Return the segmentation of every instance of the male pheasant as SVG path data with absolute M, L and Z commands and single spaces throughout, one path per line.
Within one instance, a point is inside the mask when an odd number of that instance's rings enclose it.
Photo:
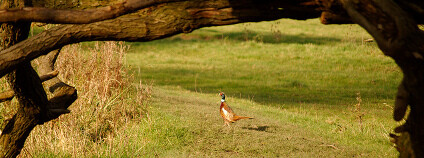
M 225 125 L 230 126 L 230 123 L 234 123 L 234 122 L 239 120 L 242 119 L 253 119 L 252 117 L 248 117 L 240 116 L 236 115 L 230 107 L 226 104 L 225 99 L 225 95 L 222 91 L 220 94 L 221 98 L 222 96 L 220 108 L 220 113 L 225 122 L 224 126 Z

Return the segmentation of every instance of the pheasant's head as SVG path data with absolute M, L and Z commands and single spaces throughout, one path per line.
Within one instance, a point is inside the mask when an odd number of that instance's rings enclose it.
M 225 95 L 222 91 L 219 95 L 222 97 L 221 102 L 225 102 Z

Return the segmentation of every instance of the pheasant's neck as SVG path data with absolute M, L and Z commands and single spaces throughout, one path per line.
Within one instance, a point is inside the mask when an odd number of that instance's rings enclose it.
M 223 99 L 221 99 L 221 102 L 225 102 L 225 100 Z

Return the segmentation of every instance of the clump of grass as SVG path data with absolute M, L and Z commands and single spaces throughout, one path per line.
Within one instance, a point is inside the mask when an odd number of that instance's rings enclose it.
M 361 105 L 362 101 L 360 92 L 358 92 L 357 95 L 356 99 L 358 102 L 358 103 L 354 105 L 353 113 L 354 113 L 356 118 L 358 121 L 361 133 L 363 130 L 363 117 L 365 114 L 365 113 L 361 111 Z
M 281 40 L 282 34 L 278 27 L 278 26 L 280 23 L 280 21 L 277 21 L 273 24 L 271 24 L 271 32 L 275 41 L 278 42 Z
M 30 156 L 74 156 L 78 157 L 83 156 L 107 156 L 114 152 L 113 141 L 126 142 L 130 138 L 123 136 L 119 136 L 121 130 L 125 130 L 127 124 L 133 121 L 140 120 L 143 116 L 146 101 L 150 95 L 150 88 L 140 84 L 136 86 L 132 86 L 133 78 L 128 74 L 125 65 L 125 54 L 129 47 L 122 42 L 97 42 L 93 43 L 89 43 L 87 49 L 81 44 L 74 44 L 63 48 L 57 62 L 57 68 L 60 73 L 60 78 L 65 82 L 76 87 L 78 91 L 78 99 L 70 107 L 71 113 L 60 117 L 57 119 L 35 128 L 27 140 L 26 144 L 21 156 L 25 157 Z

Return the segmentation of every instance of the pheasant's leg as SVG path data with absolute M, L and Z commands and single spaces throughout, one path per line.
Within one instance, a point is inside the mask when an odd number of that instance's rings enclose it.
M 230 126 L 230 123 L 227 121 L 226 120 L 224 126 Z

